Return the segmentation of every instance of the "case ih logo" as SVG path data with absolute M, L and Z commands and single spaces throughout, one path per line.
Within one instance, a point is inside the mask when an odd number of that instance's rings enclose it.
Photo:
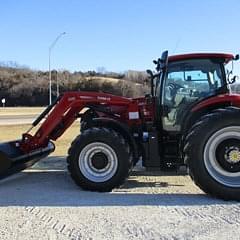
M 69 97 L 68 100 L 70 102 L 75 100 L 77 98 L 73 97 Z
M 80 96 L 80 99 L 92 99 L 94 97 L 88 96 Z
M 97 99 L 99 100 L 110 101 L 112 99 L 109 97 L 102 97 L 98 96 Z

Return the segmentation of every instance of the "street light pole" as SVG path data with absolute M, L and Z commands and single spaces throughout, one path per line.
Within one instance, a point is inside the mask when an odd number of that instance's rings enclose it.
M 57 97 L 59 97 L 59 86 L 58 75 L 58 71 L 56 72 L 56 76 L 57 90 Z
M 63 33 L 60 33 L 52 43 L 49 48 L 49 105 L 53 104 L 52 103 L 52 81 L 51 77 L 52 79 L 51 72 L 51 53 L 53 48 L 57 42 L 62 36 L 66 34 L 66 32 L 61 32 Z M 57 87 L 58 89 L 58 86 Z

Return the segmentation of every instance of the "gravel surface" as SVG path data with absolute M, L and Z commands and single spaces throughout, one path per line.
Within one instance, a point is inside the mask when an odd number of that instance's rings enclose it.
M 18 174 L 7 179 L 0 181 L 0 239 L 8 240 L 19 239 L 115 239 L 201 239 L 216 239 L 220 240 L 233 239 L 240 239 L 240 203 L 234 202 L 226 202 L 208 197 L 195 186 L 188 176 L 173 176 L 156 172 L 149 173 L 138 171 L 134 171 L 128 180 L 121 188 L 109 193 L 99 193 L 82 191 L 72 181 L 65 169 L 65 165 L 59 164 L 60 159 L 54 158 L 50 165 L 46 166 L 49 160 L 45 160 L 34 168 Z

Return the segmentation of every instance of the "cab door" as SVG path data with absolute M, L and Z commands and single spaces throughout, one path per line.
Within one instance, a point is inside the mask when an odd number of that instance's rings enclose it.
M 195 60 L 189 60 L 169 63 L 168 68 L 163 85 L 162 104 L 163 111 L 162 120 L 163 130 L 169 131 L 180 132 L 185 118 L 190 112 L 192 105 L 202 99 L 215 94 L 215 92 L 218 88 L 222 86 L 222 74 L 220 64 L 214 62 L 208 59 L 197 59 Z

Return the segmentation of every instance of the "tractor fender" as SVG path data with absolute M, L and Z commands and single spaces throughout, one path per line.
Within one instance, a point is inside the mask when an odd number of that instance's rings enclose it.
M 219 101 L 221 102 L 216 102 L 209 104 L 201 104 L 199 103 L 192 107 L 191 111 L 185 116 L 182 127 L 181 128 L 181 136 L 182 136 L 180 140 L 180 149 L 183 149 L 184 145 L 185 138 L 189 132 L 189 131 L 194 124 L 204 115 L 208 114 L 209 113 L 215 109 L 225 108 L 226 107 L 231 106 L 231 102 L 227 101 Z M 203 101 L 204 102 L 208 100 Z
M 214 109 L 223 108 L 230 106 L 240 106 L 240 96 L 238 95 L 223 94 L 217 96 L 211 97 L 200 102 L 199 102 L 193 106 L 192 107 L 190 111 L 184 118 L 183 125 L 181 131 L 183 135 L 187 134 L 187 133 L 193 124 L 202 116 L 214 110 Z
M 98 118 L 94 118 L 89 122 L 88 123 L 88 127 L 103 127 L 110 128 L 121 134 L 128 142 L 133 152 L 133 155 L 135 159 L 138 158 L 138 147 L 136 141 L 131 133 L 130 129 L 127 125 L 116 120 L 109 118 L 102 117 Z
M 228 106 L 230 105 L 238 107 L 240 107 L 240 95 L 238 94 L 221 94 L 216 96 L 210 97 L 198 103 L 192 108 L 191 112 L 194 112 L 208 108 L 217 108 L 214 106 L 228 105 Z

